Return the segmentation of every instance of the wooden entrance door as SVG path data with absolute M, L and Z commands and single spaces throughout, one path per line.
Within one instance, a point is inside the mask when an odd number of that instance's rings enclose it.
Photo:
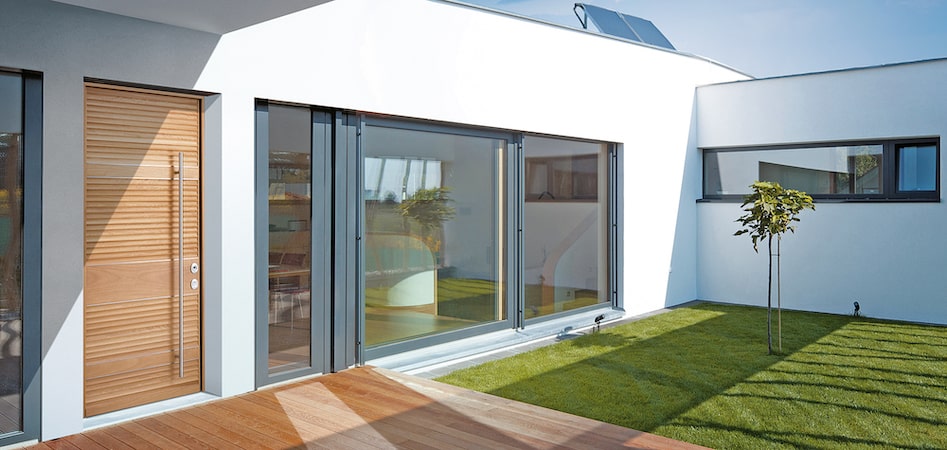
M 89 84 L 85 90 L 85 280 L 84 284 L 85 354 L 84 376 L 85 416 L 90 416 L 201 391 L 201 258 L 200 223 L 201 99 L 197 97 Z

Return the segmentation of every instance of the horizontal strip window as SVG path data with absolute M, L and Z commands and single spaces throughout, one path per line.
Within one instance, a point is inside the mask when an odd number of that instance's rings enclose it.
M 939 138 L 893 140 L 817 145 L 713 149 L 703 149 L 703 200 L 738 200 L 750 192 L 749 186 L 757 180 L 777 182 L 786 188 L 804 191 L 817 200 L 900 201 L 939 201 L 940 181 Z

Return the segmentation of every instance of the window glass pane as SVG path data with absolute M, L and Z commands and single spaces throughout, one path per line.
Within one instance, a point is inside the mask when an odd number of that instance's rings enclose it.
M 3 393 L 0 421 L 0 434 L 22 430 L 22 251 L 23 212 L 22 197 L 23 188 L 22 169 L 22 81 L 20 76 L 0 73 L 0 256 L 0 335 L 0 387 Z
M 312 117 L 309 108 L 269 105 L 269 247 L 268 283 L 269 293 L 269 367 L 271 373 L 310 366 L 311 346 L 310 332 L 311 274 L 311 224 L 312 210 L 311 199 Z
M 607 302 L 606 205 L 605 146 L 601 144 L 530 136 L 525 139 L 527 202 L 524 207 L 524 240 L 525 318 L 531 318 Z
M 749 193 L 749 186 L 756 180 L 779 182 L 785 188 L 801 190 L 813 195 L 828 194 L 883 194 L 883 145 L 865 145 L 790 149 L 707 152 L 704 159 L 704 195 L 744 195 Z
M 395 342 L 505 319 L 505 300 L 502 289 L 503 219 L 500 207 L 504 189 L 499 165 L 507 142 L 502 140 L 445 133 L 366 126 L 363 130 L 365 213 L 364 266 L 365 274 L 365 334 L 368 347 Z
M 937 154 L 935 145 L 915 145 L 913 146 L 902 146 L 898 148 L 898 191 L 936 191 L 936 166 Z

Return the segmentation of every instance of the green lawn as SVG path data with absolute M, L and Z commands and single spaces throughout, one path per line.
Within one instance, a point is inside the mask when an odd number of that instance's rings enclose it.
M 947 448 L 947 328 L 813 313 L 783 312 L 783 356 L 767 355 L 765 309 L 713 304 L 698 304 L 512 357 L 450 374 L 440 381 L 710 447 L 726 449 L 796 448 Z

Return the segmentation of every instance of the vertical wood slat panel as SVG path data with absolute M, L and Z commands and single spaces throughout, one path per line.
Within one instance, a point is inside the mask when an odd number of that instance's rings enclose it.
M 185 286 L 184 377 L 179 377 L 180 360 L 178 306 L 178 219 L 180 215 L 178 196 L 178 153 L 184 153 L 184 263 L 200 262 L 200 182 L 201 102 L 199 98 L 87 85 L 85 111 L 85 349 L 85 415 L 90 416 L 200 391 L 201 385 L 200 291 Z M 186 271 L 185 283 L 198 276 Z

